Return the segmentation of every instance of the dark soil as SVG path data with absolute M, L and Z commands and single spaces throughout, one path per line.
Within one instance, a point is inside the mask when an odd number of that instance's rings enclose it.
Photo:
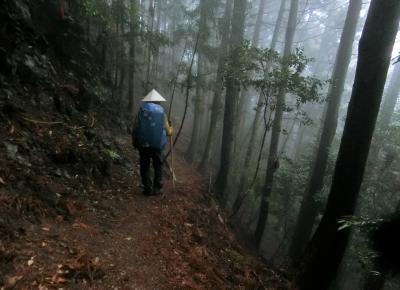
M 218 207 L 209 194 L 204 192 L 201 177 L 181 160 L 177 160 L 177 181 L 175 193 L 170 181 L 166 182 L 164 196 L 144 197 L 140 192 L 137 165 L 133 171 L 121 166 L 115 166 L 108 185 L 103 190 L 94 184 L 87 186 L 88 195 L 84 198 L 66 201 L 70 216 L 66 221 L 61 215 L 54 218 L 45 218 L 39 223 L 23 222 L 16 232 L 10 231 L 10 240 L 3 242 L 1 261 L 6 270 L 4 274 L 4 288 L 33 289 L 55 289 L 59 288 L 78 289 L 291 289 L 290 285 L 275 272 L 266 268 L 262 263 L 247 253 L 238 243 L 227 227 Z M 134 164 L 136 159 L 128 139 L 117 138 L 118 145 Z

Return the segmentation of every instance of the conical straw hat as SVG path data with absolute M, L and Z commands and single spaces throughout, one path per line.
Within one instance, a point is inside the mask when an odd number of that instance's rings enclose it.
M 164 102 L 167 100 L 161 96 L 154 88 L 144 99 L 141 100 L 144 102 Z

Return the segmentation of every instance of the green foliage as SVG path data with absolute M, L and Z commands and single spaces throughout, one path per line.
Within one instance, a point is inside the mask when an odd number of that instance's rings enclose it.
M 112 19 L 112 15 L 110 7 L 110 2 L 105 0 L 83 0 L 79 3 L 82 5 L 83 11 L 86 16 L 91 17 L 98 20 L 108 27 L 111 25 Z
M 400 154 L 400 131 L 399 118 L 398 114 L 393 114 L 393 123 L 384 131 L 377 128 L 375 133 L 365 178 L 362 186 L 361 203 L 361 213 L 364 215 L 379 217 L 395 210 L 396 205 L 399 201 L 398 195 L 398 191 L 400 183 L 400 164 L 398 161 Z
M 121 159 L 120 155 L 116 152 L 110 149 L 106 149 L 105 152 L 107 156 L 111 159 L 115 161 Z
M 365 230 L 369 231 L 376 228 L 383 220 L 381 219 L 372 219 L 368 217 L 347 216 L 343 216 L 338 222 L 339 227 L 338 228 L 339 231 L 351 228 L 352 227 L 357 228 L 361 230 Z
M 145 42 L 149 43 L 149 48 L 152 54 L 155 55 L 158 53 L 160 48 L 166 46 L 170 44 L 168 37 L 163 34 L 159 32 L 153 32 L 149 30 L 148 30 L 141 32 L 140 36 L 143 42 Z
M 280 163 L 281 165 L 276 177 L 276 181 L 274 184 L 274 191 L 279 199 L 283 199 L 288 198 L 288 195 L 290 195 L 291 205 L 290 203 L 291 208 L 296 208 L 300 207 L 300 203 L 304 192 L 304 188 L 307 182 L 309 176 L 310 166 L 309 162 L 309 158 L 298 158 L 297 162 L 285 156 L 283 156 Z M 276 212 L 276 216 L 282 211 L 288 210 L 280 207 L 285 203 L 278 200 L 276 204 L 272 210 Z M 292 218 L 296 218 L 294 211 Z
M 79 3 L 81 6 L 85 16 L 89 17 L 100 22 L 109 30 L 113 28 L 116 24 L 121 25 L 125 25 L 132 21 L 135 22 L 135 26 L 139 26 L 138 16 L 139 14 L 137 3 L 137 0 L 131 0 L 127 3 L 123 0 L 83 0 Z
M 373 261 L 379 256 L 375 251 L 371 250 L 369 240 L 369 234 L 371 231 L 376 229 L 383 220 L 384 219 L 376 219 L 368 217 L 346 216 L 338 221 L 338 231 L 352 229 L 356 230 L 354 237 L 355 241 L 356 242 L 352 243 L 349 249 L 351 256 L 355 257 L 358 262 L 362 268 L 366 269 L 370 272 L 374 267 Z M 380 273 L 376 272 L 375 274 L 379 275 Z
M 127 23 L 128 17 L 129 16 L 128 13 L 129 11 L 126 6 L 124 0 L 113 0 L 111 4 L 111 13 L 117 24 L 123 25 Z
M 244 88 L 254 88 L 264 99 L 264 106 L 269 106 L 270 111 L 274 111 L 276 104 L 276 98 L 282 90 L 291 96 L 290 100 L 285 106 L 285 113 L 295 112 L 296 118 L 300 118 L 304 125 L 311 125 L 312 121 L 305 112 L 301 111 L 301 106 L 308 102 L 322 102 L 323 99 L 320 93 L 325 83 L 317 78 L 306 75 L 305 70 L 312 59 L 306 57 L 303 51 L 298 49 L 288 57 L 282 57 L 276 50 L 252 47 L 249 42 L 245 42 L 243 45 L 237 48 L 231 53 L 232 57 L 227 60 L 225 71 L 225 79 L 232 78 Z
M 112 94 L 111 89 L 107 86 L 98 83 L 88 82 L 87 81 L 86 85 L 89 91 L 91 91 L 97 98 L 101 103 L 105 103 L 106 101 L 110 99 L 110 95 Z

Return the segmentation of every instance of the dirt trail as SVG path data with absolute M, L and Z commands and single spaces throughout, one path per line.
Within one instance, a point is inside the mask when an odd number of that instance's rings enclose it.
M 31 225 L 16 244 L 14 249 L 18 256 L 14 261 L 15 269 L 8 277 L 5 289 L 14 287 L 18 289 L 186 289 L 290 289 L 289 284 L 281 279 L 278 274 L 266 268 L 258 261 L 246 253 L 238 244 L 226 226 L 216 204 L 203 190 L 201 177 L 182 160 L 176 159 L 176 172 L 178 179 L 176 193 L 172 193 L 170 181 L 165 182 L 165 195 L 161 197 L 146 197 L 141 194 L 139 186 L 138 166 L 132 172 L 121 166 L 114 169 L 111 184 L 105 190 L 93 193 L 84 203 L 79 202 L 69 205 L 73 218 L 70 222 L 48 220 L 39 225 Z M 136 158 L 128 139 L 119 139 L 120 146 L 134 163 Z

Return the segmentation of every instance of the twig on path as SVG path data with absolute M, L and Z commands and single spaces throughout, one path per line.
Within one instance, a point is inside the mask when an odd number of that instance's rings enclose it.
M 68 128 L 76 130 L 80 130 L 85 128 L 87 126 L 79 126 L 81 127 L 71 126 L 67 125 L 65 122 L 59 121 L 50 122 L 48 121 L 36 120 L 22 116 L 22 120 L 23 118 L 24 120 L 34 124 L 47 125 L 63 125 Z M 93 123 L 94 125 L 94 122 Z
M 58 121 L 59 122 L 55 122 L 41 121 L 32 119 L 25 117 L 23 117 L 21 118 L 29 122 L 37 124 L 54 125 L 60 124 L 64 124 L 64 122 Z

